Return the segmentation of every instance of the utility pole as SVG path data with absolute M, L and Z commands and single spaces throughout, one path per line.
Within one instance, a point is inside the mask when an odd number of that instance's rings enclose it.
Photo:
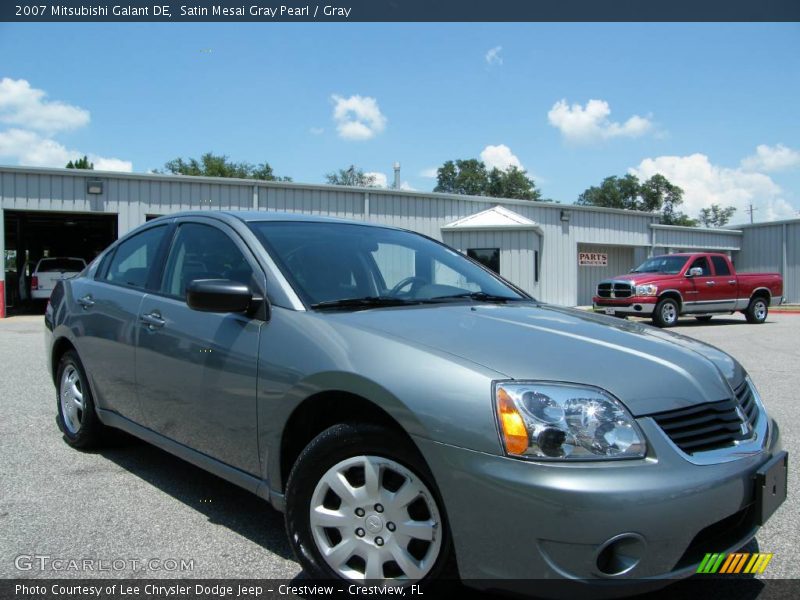
M 754 211 L 759 210 L 756 208 L 754 208 L 752 204 L 750 204 L 748 209 L 745 211 L 749 213 L 750 217 L 750 223 L 753 224 L 754 220 L 753 215 Z

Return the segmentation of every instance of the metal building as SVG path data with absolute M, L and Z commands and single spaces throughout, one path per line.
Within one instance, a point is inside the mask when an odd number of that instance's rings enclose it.
M 43 256 L 73 256 L 91 259 L 109 243 L 152 217 L 184 210 L 254 210 L 299 212 L 360 220 L 412 229 L 440 240 L 481 261 L 538 298 L 548 302 L 571 306 L 589 304 L 597 282 L 604 278 L 623 273 L 653 253 L 697 249 L 729 252 L 742 267 L 783 272 L 790 281 L 789 301 L 799 301 L 797 224 L 769 225 L 738 230 L 702 229 L 659 225 L 657 216 L 648 213 L 560 204 L 371 188 L 362 188 L 215 178 L 0 166 L 0 247 L 6 260 L 6 296 L 13 302 L 16 290 L 24 288 L 25 263 Z M 789 238 L 779 237 L 782 226 Z

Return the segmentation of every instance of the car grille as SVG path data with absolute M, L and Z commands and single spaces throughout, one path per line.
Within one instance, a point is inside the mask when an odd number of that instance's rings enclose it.
M 728 400 L 701 404 L 687 408 L 650 415 L 673 442 L 685 453 L 690 454 L 727 447 L 738 441 L 749 439 L 753 436 L 753 428 L 758 418 L 758 407 L 750 386 L 745 382 L 736 389 L 736 397 Z
M 597 292 L 597 296 L 605 298 L 627 298 L 632 296 L 632 287 L 629 283 L 619 282 L 603 282 L 598 285 Z

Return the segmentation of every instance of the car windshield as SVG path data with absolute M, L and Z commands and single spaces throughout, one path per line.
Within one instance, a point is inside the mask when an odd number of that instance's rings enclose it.
M 80 272 L 86 266 L 84 261 L 80 259 L 68 258 L 53 258 L 49 259 L 42 259 L 39 264 L 37 270 L 39 272 Z
M 685 256 L 657 256 L 649 259 L 637 267 L 631 272 L 642 273 L 652 273 L 679 274 L 689 258 Z
M 351 308 L 462 301 L 509 302 L 531 299 L 514 290 L 499 279 L 458 252 L 418 234 L 386 228 L 355 224 L 319 222 L 263 221 L 249 224 L 303 300 L 312 307 L 321 309 L 328 307 Z

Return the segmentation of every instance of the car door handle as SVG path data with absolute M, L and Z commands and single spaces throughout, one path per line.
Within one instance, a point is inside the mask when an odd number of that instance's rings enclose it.
M 146 324 L 151 330 L 163 327 L 166 322 L 158 311 L 154 311 L 147 314 L 141 315 L 140 321 Z
M 90 294 L 89 294 L 77 299 L 77 303 L 81 305 L 85 310 L 93 306 L 95 302 Z
M 736 280 L 730 280 L 729 279 L 728 284 L 733 285 L 737 284 L 736 283 Z
M 714 281 L 707 281 L 706 284 L 708 286 L 715 286 L 716 284 L 716 282 Z

